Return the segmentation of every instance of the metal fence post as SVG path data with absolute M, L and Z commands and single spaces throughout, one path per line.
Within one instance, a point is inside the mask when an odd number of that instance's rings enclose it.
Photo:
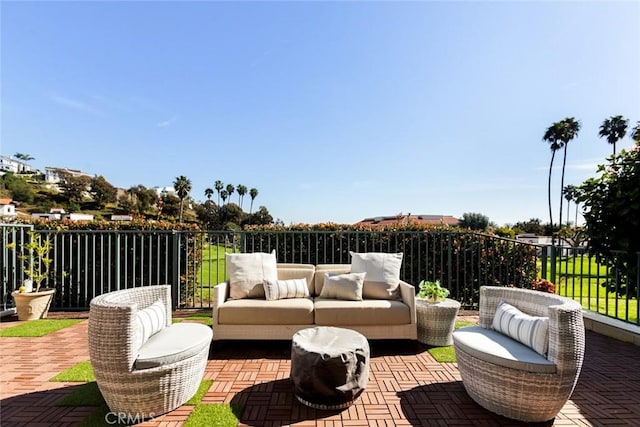
M 172 310 L 181 305 L 180 304 L 180 290 L 181 286 L 180 279 L 180 247 L 181 233 L 175 230 L 172 230 L 172 254 L 171 258 L 172 272 L 172 284 L 171 288 L 172 294 Z

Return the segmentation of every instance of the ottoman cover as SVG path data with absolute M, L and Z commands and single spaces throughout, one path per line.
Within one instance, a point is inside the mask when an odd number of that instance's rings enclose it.
M 368 341 L 363 335 L 350 329 L 331 327 L 314 327 L 301 330 L 294 335 L 292 341 L 291 368 L 291 377 L 294 384 L 294 392 L 299 401 L 308 406 L 321 409 L 341 409 L 350 406 L 353 402 L 367 386 L 369 373 L 369 359 L 370 353 Z

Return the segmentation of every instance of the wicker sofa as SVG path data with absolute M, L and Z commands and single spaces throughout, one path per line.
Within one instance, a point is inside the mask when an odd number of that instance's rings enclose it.
M 554 418 L 572 394 L 580 372 L 584 356 L 585 338 L 581 304 L 557 295 L 530 290 L 506 287 L 485 286 L 480 288 L 480 326 L 457 329 L 453 334 L 454 344 L 458 366 L 465 389 L 478 404 L 491 411 L 509 418 L 527 422 L 543 422 Z M 524 322 L 537 322 L 548 317 L 547 335 L 541 335 L 533 349 L 511 337 Z M 510 305 L 516 317 L 503 316 L 498 307 L 504 303 Z M 505 334 L 497 331 L 504 325 L 503 317 L 507 317 L 511 334 Z M 535 332 L 523 332 L 519 337 L 534 336 Z M 541 343 L 547 350 L 546 354 L 538 348 Z M 496 326 L 494 316 L 499 319 Z
M 98 387 L 111 411 L 120 415 L 126 414 L 131 419 L 151 418 L 170 411 L 182 405 L 195 394 L 203 377 L 208 357 L 212 334 L 211 328 L 195 323 L 171 323 L 171 285 L 161 285 L 127 289 L 103 294 L 92 299 L 90 306 L 88 333 L 90 359 Z
M 350 272 L 350 264 L 318 265 L 277 263 L 277 274 L 279 280 L 306 278 L 310 296 L 306 298 L 297 298 L 274 300 L 269 301 L 264 298 L 240 299 L 230 299 L 229 282 L 223 282 L 216 286 L 213 298 L 213 340 L 240 340 L 249 339 L 262 340 L 275 339 L 290 340 L 297 331 L 314 326 L 336 326 L 356 330 L 370 339 L 417 339 L 415 299 L 415 288 L 411 285 L 401 281 L 399 286 L 401 299 L 394 300 L 382 299 L 365 299 L 361 301 L 352 301 L 321 298 L 320 295 L 324 281 L 325 273 L 341 274 Z

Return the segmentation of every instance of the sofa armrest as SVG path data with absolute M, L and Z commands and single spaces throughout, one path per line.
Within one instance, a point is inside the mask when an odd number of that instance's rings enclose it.
M 229 286 L 229 282 L 222 282 L 217 285 L 213 288 L 212 311 L 212 317 L 213 325 L 218 325 L 218 311 L 227 298 Z
M 409 306 L 411 315 L 411 324 L 416 324 L 417 322 L 415 300 L 415 296 L 416 292 L 414 286 L 403 281 L 400 281 L 400 292 L 402 301 Z

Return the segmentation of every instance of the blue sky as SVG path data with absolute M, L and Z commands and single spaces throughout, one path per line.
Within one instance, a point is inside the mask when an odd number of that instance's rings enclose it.
M 551 151 L 541 137 L 550 124 L 571 115 L 583 123 L 579 136 L 568 147 L 565 184 L 578 184 L 591 176 L 613 149 L 598 134 L 599 125 L 609 116 L 621 114 L 635 123 L 640 117 L 640 2 L 83 2 L 1 2 L 1 154 L 29 153 L 34 167 L 67 167 L 102 176 L 118 187 L 170 185 L 179 174 L 191 179 L 195 201 L 205 201 L 204 190 L 217 180 L 260 190 L 253 209 L 264 204 L 274 217 L 287 223 L 353 222 L 369 217 L 401 213 L 461 215 L 478 211 L 500 225 L 537 217 L 547 222 L 547 174 Z M 555 222 L 557 218 L 561 156 L 557 156 L 554 178 Z M 618 147 L 632 145 L 628 137 Z

